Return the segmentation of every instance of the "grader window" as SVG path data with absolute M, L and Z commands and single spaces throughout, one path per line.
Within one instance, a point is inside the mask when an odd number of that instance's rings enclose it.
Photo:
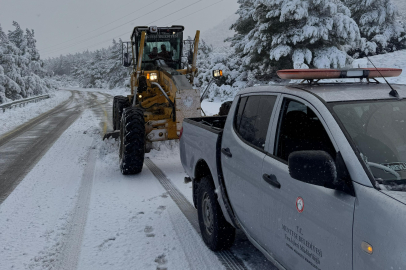
M 176 69 L 180 69 L 181 63 L 181 49 L 183 34 L 182 32 L 173 33 L 157 34 L 148 34 L 145 41 L 144 48 L 144 52 L 142 58 L 142 70 L 156 70 L 158 63 L 164 64 L 172 68 Z M 140 44 L 138 39 L 137 45 L 138 49 Z

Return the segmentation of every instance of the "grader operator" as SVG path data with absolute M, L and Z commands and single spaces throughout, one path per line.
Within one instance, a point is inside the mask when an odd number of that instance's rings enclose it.
M 136 174 L 142 171 L 144 159 L 144 154 L 150 150 L 153 142 L 179 139 L 184 118 L 201 117 L 200 92 L 192 87 L 193 82 L 196 72 L 196 61 L 200 31 L 196 32 L 194 43 L 193 62 L 187 64 L 187 68 L 182 69 L 183 34 L 184 26 L 160 27 L 139 26 L 134 28 L 131 37 L 131 43 L 126 46 L 127 53 L 123 48 L 123 66 L 133 66 L 131 77 L 131 95 L 125 96 L 115 96 L 113 102 L 113 126 L 115 130 L 119 130 L 120 144 L 120 169 L 123 174 Z

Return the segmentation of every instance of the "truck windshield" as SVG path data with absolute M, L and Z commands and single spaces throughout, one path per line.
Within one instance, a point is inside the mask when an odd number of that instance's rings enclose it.
M 371 101 L 365 102 L 337 103 L 333 104 L 333 109 L 356 145 L 366 166 L 377 182 L 387 189 L 392 190 L 406 191 L 406 101 Z
M 155 34 L 148 34 L 146 37 L 142 59 L 142 70 L 155 70 L 156 68 L 157 61 L 172 68 L 176 69 L 180 69 L 181 55 L 181 46 L 182 34 L 180 31 L 179 33 Z M 138 40 L 138 49 L 140 44 Z

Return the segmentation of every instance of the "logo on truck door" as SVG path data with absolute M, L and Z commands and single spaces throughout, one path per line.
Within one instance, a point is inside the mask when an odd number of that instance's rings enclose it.
M 302 213 L 304 209 L 304 200 L 300 197 L 298 197 L 296 201 L 296 208 L 299 213 Z

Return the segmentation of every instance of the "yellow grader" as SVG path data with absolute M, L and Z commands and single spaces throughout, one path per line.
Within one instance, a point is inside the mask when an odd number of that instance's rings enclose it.
M 113 102 L 113 127 L 120 140 L 120 169 L 123 174 L 136 174 L 142 172 L 145 152 L 149 152 L 153 142 L 179 139 L 184 118 L 201 117 L 200 91 L 192 88 L 193 80 L 197 72 L 196 63 L 200 31 L 197 31 L 194 41 L 194 52 L 190 52 L 187 68 L 182 69 L 183 35 L 184 27 L 175 25 L 170 27 L 142 26 L 135 27 L 131 36 L 131 42 L 123 43 L 123 66 L 132 66 L 133 70 L 131 74 L 131 95 L 126 96 L 115 96 Z

